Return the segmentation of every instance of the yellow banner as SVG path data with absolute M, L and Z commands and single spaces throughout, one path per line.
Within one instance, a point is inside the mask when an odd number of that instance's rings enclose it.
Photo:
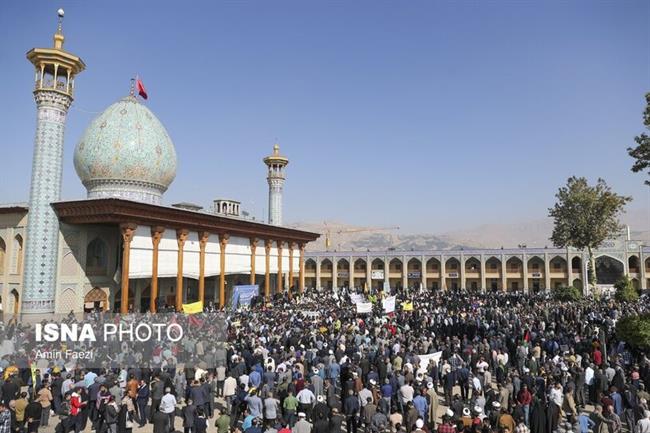
M 414 307 L 412 302 L 404 302 L 403 301 L 402 306 L 403 311 L 413 311 L 414 309 Z
M 186 314 L 194 314 L 203 312 L 203 303 L 202 301 L 198 301 L 190 304 L 183 304 L 183 312 Z

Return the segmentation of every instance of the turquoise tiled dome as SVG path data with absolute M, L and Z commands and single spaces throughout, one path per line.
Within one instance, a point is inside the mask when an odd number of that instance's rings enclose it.
M 109 106 L 106 110 L 93 120 L 84 133 L 74 152 L 74 165 L 77 173 L 88 192 L 88 198 L 114 197 L 159 204 L 162 196 L 174 179 L 176 172 L 176 155 L 174 146 L 165 128 L 149 109 L 132 96 L 128 96 Z

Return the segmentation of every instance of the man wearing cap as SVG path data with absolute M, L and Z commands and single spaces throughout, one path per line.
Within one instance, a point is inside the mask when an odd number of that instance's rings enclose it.
M 426 394 L 428 406 L 428 415 L 427 419 L 431 430 L 436 430 L 437 414 L 439 405 L 438 396 L 435 388 L 433 382 L 427 382 L 427 390 Z
M 306 414 L 303 412 L 299 412 L 298 415 L 298 420 L 292 429 L 292 433 L 311 433 L 312 429 L 312 424 L 307 421 L 306 418 Z
M 421 419 L 417 419 L 415 423 L 416 430 L 413 430 L 413 433 L 425 433 L 425 430 L 423 430 L 424 425 L 424 421 Z

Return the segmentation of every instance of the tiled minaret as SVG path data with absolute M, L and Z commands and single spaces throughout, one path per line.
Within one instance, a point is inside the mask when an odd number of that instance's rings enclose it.
M 268 168 L 267 180 L 269 187 L 268 220 L 268 223 L 272 225 L 282 225 L 282 205 L 283 187 L 285 180 L 285 173 L 284 169 L 288 165 L 289 161 L 286 157 L 280 155 L 279 150 L 279 145 L 275 143 L 273 150 L 273 154 L 263 159 Z
M 35 88 L 33 92 L 37 107 L 37 122 L 33 158 L 24 266 L 24 276 L 22 296 L 22 315 L 53 313 L 55 308 L 55 302 L 59 233 L 59 223 L 50 203 L 60 200 L 65 125 L 67 112 L 73 100 L 74 79 L 77 74 L 84 70 L 85 66 L 80 58 L 63 50 L 64 37 L 62 31 L 63 9 L 58 10 L 59 21 L 52 48 L 34 48 L 27 53 L 27 58 L 35 67 Z

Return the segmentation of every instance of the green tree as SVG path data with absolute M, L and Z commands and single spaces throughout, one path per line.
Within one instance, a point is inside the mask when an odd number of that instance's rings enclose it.
M 650 137 L 645 133 L 641 133 L 640 135 L 635 137 L 636 147 L 627 149 L 628 153 L 635 161 L 631 170 L 636 173 L 650 168 Z M 644 124 L 646 129 L 650 130 L 650 92 L 645 95 L 647 105 L 643 114 Z M 650 180 L 646 180 L 645 183 L 650 186 Z M 650 169 L 647 173 L 650 174 Z
M 578 178 L 574 176 L 568 179 L 566 186 L 560 188 L 556 196 L 557 201 L 554 207 L 549 209 L 549 216 L 554 219 L 554 227 L 551 239 L 554 245 L 561 248 L 572 247 L 582 250 L 587 250 L 589 257 L 589 265 L 588 280 L 593 292 L 597 280 L 593 250 L 598 248 L 604 241 L 619 234 L 624 227 L 619 223 L 619 215 L 624 212 L 625 206 L 632 198 L 615 194 L 602 178 L 598 180 L 595 186 L 589 185 L 585 177 Z
M 617 322 L 616 327 L 616 334 L 619 339 L 624 341 L 634 347 L 642 349 L 646 349 L 650 348 L 650 314 L 645 314 L 640 316 L 633 315 L 624 317 Z
M 553 289 L 551 293 L 556 300 L 563 301 L 574 301 L 578 300 L 582 298 L 582 294 L 579 289 L 573 286 L 566 287 L 558 287 Z
M 633 284 L 629 277 L 626 275 L 618 281 L 614 286 L 616 290 L 615 297 L 618 301 L 636 302 L 639 298 L 639 294 Z

